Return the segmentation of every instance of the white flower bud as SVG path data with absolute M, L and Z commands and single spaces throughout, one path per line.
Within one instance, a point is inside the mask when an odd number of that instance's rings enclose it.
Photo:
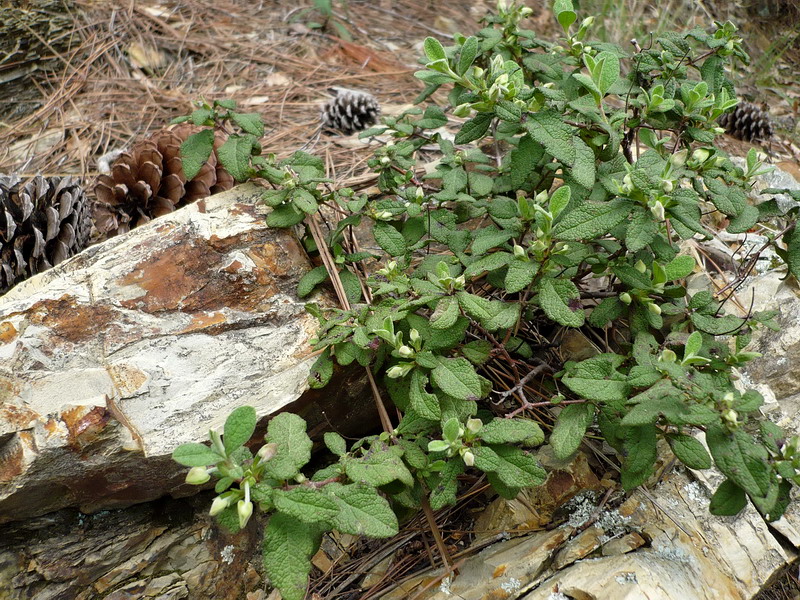
M 647 307 L 650 312 L 656 315 L 661 315 L 662 311 L 661 307 L 658 305 L 654 303 L 648 303 Z
M 632 299 L 629 293 L 625 292 L 624 292 L 619 296 L 619 300 L 625 304 L 629 306 L 632 301 Z
M 278 447 L 276 443 L 270 443 L 266 444 L 260 448 L 257 454 L 261 461 L 267 461 L 274 457 L 277 452 L 277 447 Z
M 240 528 L 244 528 L 249 520 L 253 513 L 253 503 L 249 501 L 240 500 L 237 506 L 237 510 L 239 521 Z
M 469 450 L 468 450 L 463 453 L 462 458 L 466 466 L 470 467 L 474 466 L 475 460 L 474 454 Z
M 650 209 L 653 216 L 659 221 L 663 221 L 665 218 L 665 210 L 663 204 L 658 200 Z
M 414 354 L 414 350 L 408 346 L 407 345 L 403 345 L 397 350 L 398 354 L 404 358 L 409 358 L 413 356 Z
M 210 516 L 214 516 L 218 514 L 224 510 L 229 506 L 230 501 L 230 497 L 217 496 L 213 501 L 209 512 Z
M 705 162 L 710 156 L 710 151 L 704 148 L 698 148 L 693 152 L 692 156 L 692 160 L 696 162 L 701 164 Z
M 410 341 L 415 342 L 419 340 L 420 339 L 420 335 L 418 331 L 414 328 L 412 328 L 409 333 L 409 337 Z
M 186 483 L 193 485 L 202 485 L 210 480 L 210 475 L 206 467 L 197 466 L 190 469 L 185 479 Z
M 395 379 L 395 378 L 399 378 L 405 376 L 405 369 L 397 365 L 390 368 L 386 373 L 387 377 Z
M 674 188 L 674 184 L 672 180 L 664 179 L 662 182 L 661 186 L 662 190 L 666 193 L 670 193 L 672 192 Z
M 526 256 L 526 252 L 524 248 L 521 246 L 515 243 L 514 245 L 513 252 L 514 256 L 518 258 L 522 258 Z
M 466 424 L 467 429 L 472 433 L 476 433 L 482 428 L 483 424 L 481 420 L 476 418 L 470 418 Z
M 688 150 L 684 149 L 670 156 L 670 163 L 675 167 L 679 167 L 683 166 L 686 162 L 688 155 Z
M 646 271 L 646 266 L 643 262 L 642 260 L 638 260 L 634 265 L 634 267 L 637 271 L 641 273 L 645 273 Z

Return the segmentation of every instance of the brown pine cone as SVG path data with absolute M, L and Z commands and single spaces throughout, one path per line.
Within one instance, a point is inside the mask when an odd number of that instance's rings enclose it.
M 738 139 L 751 142 L 758 141 L 768 141 L 773 134 L 769 113 L 756 105 L 748 102 L 740 102 L 733 111 L 722 115 L 719 119 L 720 126 L 724 128 L 728 134 Z
M 216 149 L 225 142 L 225 134 L 215 130 L 214 152 L 193 179 L 187 182 L 180 157 L 180 146 L 189 136 L 203 129 L 190 123 L 181 123 L 158 131 L 148 139 L 137 143 L 127 152 L 123 152 L 111 166 L 111 173 L 98 176 L 94 190 L 97 200 L 93 206 L 93 215 L 98 232 L 104 238 L 127 232 L 133 228 L 199 199 L 232 188 L 235 181 L 218 160 Z
M 84 192 L 77 179 L 70 177 L 47 177 L 37 176 L 23 183 L 16 177 L 4 177 L 0 178 L 0 295 L 19 282 L 58 264 L 87 246 L 91 225 L 88 203 Z

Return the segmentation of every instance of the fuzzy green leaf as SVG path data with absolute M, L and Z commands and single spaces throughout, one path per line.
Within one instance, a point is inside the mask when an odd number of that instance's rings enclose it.
M 527 445 L 534 446 L 538 445 L 544 442 L 544 434 L 537 422 L 527 419 L 515 419 L 495 418 L 483 426 L 478 433 L 478 437 L 485 442 L 491 444 L 513 443 L 526 442 Z
M 481 229 L 476 232 L 472 245 L 472 255 L 479 255 L 485 254 L 488 250 L 502 245 L 514 236 L 513 232 L 508 230 L 499 230 L 493 227 Z
M 461 49 L 456 71 L 460 75 L 464 75 L 476 58 L 480 49 L 478 39 L 474 36 L 469 36 L 464 42 Z
M 573 138 L 573 142 L 575 149 L 575 160 L 574 165 L 570 173 L 573 179 L 584 188 L 591 189 L 594 185 L 596 179 L 595 156 L 593 151 L 581 138 L 577 136 Z
M 565 279 L 555 279 L 547 277 L 542 279 L 538 287 L 540 305 L 548 317 L 559 324 L 570 327 L 579 327 L 583 325 L 585 317 L 584 311 L 580 305 L 579 299 L 580 295 L 578 289 L 572 281 Z
M 759 449 L 754 439 L 743 431 L 728 432 L 721 425 L 714 425 L 709 427 L 706 433 L 706 440 L 715 462 L 720 471 L 749 494 L 755 496 L 765 496 L 769 487 L 769 468 L 763 455 L 767 453 L 763 448 Z
M 463 358 L 440 358 L 440 365 L 433 370 L 431 374 L 434 385 L 450 396 L 459 400 L 477 400 L 483 396 L 481 379 L 469 361 Z
M 571 126 L 564 123 L 561 113 L 553 109 L 546 109 L 529 116 L 525 126 L 532 138 L 544 146 L 547 152 L 567 166 L 571 166 L 575 163 L 576 155 L 576 149 L 573 143 L 574 130 Z
M 464 463 L 460 458 L 456 457 L 448 461 L 440 473 L 435 484 L 431 487 L 430 498 L 430 502 L 432 510 L 438 510 L 446 506 L 455 505 L 457 497 L 458 483 L 457 476 L 464 472 Z
M 709 512 L 714 515 L 719 516 L 734 516 L 743 510 L 747 504 L 747 497 L 745 491 L 729 479 L 723 481 L 712 496 L 709 506 Z
M 266 472 L 272 477 L 279 480 L 291 480 L 310 459 L 311 455 L 312 442 L 306 433 L 307 423 L 300 417 L 291 413 L 282 413 L 277 415 L 269 422 L 265 442 L 278 444 L 275 456 L 265 463 Z
M 206 445 L 197 443 L 187 443 L 179 446 L 174 449 L 172 455 L 173 460 L 184 466 L 194 467 L 211 465 L 223 460 L 223 457 Z
M 545 481 L 547 474 L 533 456 L 514 446 L 500 445 L 474 446 L 472 450 L 475 458 L 475 466 L 482 471 L 495 473 L 505 485 L 512 487 L 531 487 L 540 485 Z
M 712 463 L 711 458 L 703 445 L 697 440 L 689 435 L 681 434 L 672 434 L 668 438 L 670 446 L 675 456 L 689 468 L 701 470 L 710 468 Z
M 465 144 L 480 138 L 487 132 L 491 123 L 493 116 L 491 113 L 479 113 L 472 119 L 465 122 L 454 139 L 454 144 Z
M 311 193 L 304 189 L 298 187 L 291 196 L 296 207 L 306 214 L 313 214 L 318 211 L 318 206 L 316 198 Z
M 335 455 L 340 457 L 345 455 L 347 451 L 347 447 L 345 439 L 339 434 L 335 432 L 325 432 L 324 437 L 324 441 L 328 449 Z
M 426 387 L 428 383 L 428 376 L 422 373 L 419 369 L 415 369 L 412 373 L 409 391 L 410 404 L 413 410 L 421 417 L 429 420 L 438 421 L 441 417 L 441 410 L 437 396 L 426 391 Z
M 205 129 L 189 136 L 181 145 L 180 150 L 183 171 L 187 180 L 191 180 L 195 178 L 202 167 L 208 160 L 213 150 L 214 137 L 214 133 L 212 129 Z
M 322 531 L 319 526 L 305 523 L 288 515 L 276 513 L 271 516 L 265 531 L 263 545 L 263 561 L 265 570 L 271 582 L 280 592 L 283 600 L 301 600 L 305 597 L 309 574 L 312 568 L 310 558 L 318 549 L 321 539 Z
M 446 53 L 441 43 L 436 39 L 432 37 L 427 37 L 424 41 L 423 48 L 428 60 L 432 62 L 437 60 L 446 59 Z
M 250 164 L 250 159 L 255 139 L 248 135 L 244 136 L 232 135 L 217 149 L 217 154 L 220 161 L 225 168 L 234 178 L 238 182 L 243 182 L 250 178 L 253 170 Z
M 388 448 L 374 445 L 369 454 L 362 457 L 343 459 L 345 470 L 349 478 L 355 482 L 362 482 L 374 487 L 378 487 L 398 480 L 409 486 L 413 486 L 413 477 L 399 456 Z
M 624 449 L 626 454 L 621 474 L 621 482 L 625 490 L 630 490 L 642 484 L 649 478 L 653 471 L 653 466 L 657 458 L 657 428 L 652 424 L 633 427 L 627 427 L 625 431 Z
M 637 252 L 650 244 L 658 233 L 658 225 L 651 215 L 643 209 L 637 208 L 633 213 L 630 224 L 628 226 L 625 238 L 625 243 L 629 251 L 633 252 Z
M 519 260 L 515 260 L 509 263 L 504 285 L 507 292 L 514 293 L 521 291 L 531 284 L 538 271 L 539 266 L 538 262 Z
M 256 423 L 256 412 L 254 408 L 250 406 L 240 406 L 233 410 L 227 418 L 224 426 L 223 441 L 226 452 L 230 455 L 233 451 L 242 446 L 248 441 L 255 431 Z
M 374 224 L 373 234 L 378 245 L 392 257 L 401 256 L 406 254 L 408 250 L 405 240 L 401 232 L 388 223 L 383 221 L 379 221 Z
M 430 326 L 434 329 L 447 329 L 454 325 L 460 313 L 457 299 L 453 296 L 443 296 L 438 302 L 435 310 L 430 319 Z
M 314 268 L 303 276 L 298 283 L 297 288 L 297 297 L 302 298 L 310 294 L 318 284 L 322 283 L 328 279 L 328 274 L 326 266 L 322 265 Z
M 479 258 L 465 269 L 464 274 L 465 278 L 470 279 L 487 271 L 494 271 L 507 265 L 514 258 L 513 255 L 507 252 L 495 252 Z
M 389 537 L 398 533 L 398 524 L 397 517 L 386 499 L 382 497 L 374 487 L 358 484 L 342 485 L 330 485 L 330 491 L 339 507 L 339 512 L 334 521 L 334 526 L 339 532 L 354 535 L 363 535 L 375 538 L 382 538 Z
M 597 80 L 597 84 L 602 95 L 605 95 L 614 83 L 619 79 L 620 73 L 620 67 L 619 58 L 614 54 L 608 51 L 604 51 L 597 54 L 594 58 L 598 64 L 603 60 L 603 64 Z
M 694 258 L 688 255 L 681 255 L 674 259 L 664 267 L 667 281 L 672 281 L 686 277 L 692 273 L 696 264 Z
M 479 365 L 487 361 L 491 355 L 492 348 L 492 344 L 486 340 L 475 340 L 462 346 L 461 352 L 468 360 L 474 364 Z
M 264 135 L 264 125 L 260 115 L 253 113 L 239 113 L 233 112 L 231 114 L 231 118 L 235 124 L 239 126 L 245 132 L 259 138 Z
M 290 227 L 299 223 L 305 218 L 305 214 L 294 206 L 294 204 L 285 204 L 277 207 L 267 215 L 267 224 L 269 227 L 284 228 Z
M 290 490 L 274 489 L 272 497 L 276 510 L 306 523 L 329 522 L 338 514 L 339 508 L 336 502 L 321 490 L 308 487 L 298 487 Z
M 556 225 L 554 229 L 554 235 L 561 240 L 569 241 L 590 240 L 607 233 L 625 220 L 630 212 L 631 206 L 630 200 L 615 200 L 601 204 L 589 202 L 585 202 L 564 216 Z
M 571 456 L 577 450 L 581 443 L 588 427 L 592 422 L 594 415 L 594 405 L 588 404 L 572 404 L 565 406 L 559 415 L 550 437 L 550 444 L 552 445 L 555 456 L 560 459 L 565 459 Z

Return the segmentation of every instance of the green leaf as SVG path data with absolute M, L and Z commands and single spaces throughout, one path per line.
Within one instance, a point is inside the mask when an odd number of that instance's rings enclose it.
M 482 378 L 476 373 L 474 368 L 469 361 L 463 358 L 440 358 L 440 364 L 432 371 L 431 376 L 434 384 L 445 393 L 459 400 L 476 400 L 483 397 L 482 388 Z
M 513 232 L 509 230 L 499 230 L 493 227 L 478 230 L 472 243 L 472 255 L 483 255 L 490 249 L 500 246 L 513 237 Z
M 800 280 L 800 230 L 796 227 L 783 236 L 783 240 L 786 245 L 786 251 L 785 260 L 790 272 L 798 282 Z
M 672 434 L 667 438 L 674 455 L 689 468 L 701 470 L 710 468 L 712 464 L 711 458 L 703 445 L 697 440 L 689 435 L 681 434 Z
M 688 255 L 681 255 L 674 259 L 664 267 L 667 281 L 672 281 L 686 277 L 692 273 L 696 264 L 694 258 Z
M 729 479 L 752 496 L 766 496 L 769 486 L 769 468 L 755 441 L 751 436 L 741 431 L 729 432 L 719 425 L 714 425 L 709 427 L 706 433 L 706 440 L 717 467 Z
M 560 112 L 553 109 L 546 109 L 529 116 L 525 126 L 532 138 L 544 146 L 547 152 L 567 166 L 572 166 L 576 158 L 576 149 L 573 143 L 574 129 L 565 123 Z M 456 143 L 464 143 L 456 140 Z
M 468 360 L 474 364 L 479 365 L 487 361 L 491 355 L 492 348 L 492 344 L 486 340 L 475 340 L 462 346 L 461 352 Z
M 254 408 L 250 406 L 242 406 L 233 410 L 226 420 L 224 425 L 223 440 L 225 450 L 229 456 L 233 451 L 242 446 L 248 441 L 255 431 L 256 423 L 256 412 Z
M 625 243 L 628 249 L 632 252 L 637 252 L 650 244 L 658 233 L 658 225 L 649 213 L 641 209 L 635 209 L 625 236 Z
M 688 337 L 684 347 L 684 358 L 692 356 L 697 356 L 701 350 L 702 344 L 702 335 L 699 331 L 695 331 Z
M 562 382 L 575 393 L 583 398 L 600 402 L 623 401 L 627 399 L 630 388 L 625 376 L 615 371 L 612 364 L 607 361 L 595 359 L 588 359 L 578 364 L 562 378 Z
M 468 181 L 471 194 L 476 197 L 484 197 L 490 195 L 492 192 L 495 180 L 488 176 L 474 171 L 468 172 Z
M 513 443 L 526 442 L 527 445 L 534 446 L 539 445 L 544 442 L 544 435 L 538 423 L 532 420 L 526 419 L 517 419 L 495 418 L 483 426 L 478 433 L 478 437 L 485 442 L 491 444 Z
M 573 140 L 576 152 L 576 156 L 574 165 L 570 173 L 573 179 L 584 188 L 591 189 L 594 185 L 596 178 L 595 156 L 593 151 L 581 138 L 576 136 Z
M 387 222 L 379 221 L 374 224 L 373 234 L 378 245 L 392 257 L 401 256 L 405 255 L 408 251 L 404 237 L 397 229 Z
M 519 260 L 515 260 L 509 263 L 507 272 L 504 283 L 507 293 L 515 293 L 521 291 L 530 285 L 538 271 L 539 266 L 538 262 Z
M 302 298 L 310 294 L 318 284 L 322 283 L 328 279 L 328 274 L 326 266 L 322 265 L 314 268 L 303 276 L 298 283 L 297 288 L 297 297 Z
M 329 345 L 323 353 L 319 355 L 312 367 L 309 374 L 308 379 L 309 386 L 313 389 L 320 389 L 326 386 L 329 382 L 333 374 L 334 365 L 331 356 L 331 348 Z
M 266 222 L 269 227 L 284 228 L 290 227 L 299 223 L 305 218 L 305 214 L 297 209 L 293 204 L 287 204 L 275 208 L 268 214 Z
M 419 369 L 415 369 L 411 375 L 411 380 L 409 392 L 410 403 L 413 410 L 421 417 L 429 420 L 438 421 L 441 417 L 441 410 L 437 396 L 428 392 L 426 388 L 428 381 L 428 376 L 422 373 Z
M 325 432 L 324 437 L 324 441 L 328 449 L 335 455 L 340 457 L 345 455 L 347 451 L 346 441 L 342 436 L 335 432 Z
M 649 478 L 653 471 L 653 466 L 657 458 L 657 428 L 652 424 L 639 426 L 627 427 L 625 432 L 624 449 L 626 454 L 621 473 L 621 482 L 626 492 L 642 484 Z
M 246 136 L 231 135 L 217 150 L 217 154 L 220 161 L 225 168 L 234 178 L 238 182 L 247 181 L 253 172 L 253 168 L 250 165 L 250 158 L 254 141 L 252 137 Z
M 214 133 L 212 129 L 205 129 L 191 135 L 181 144 L 180 153 L 184 175 L 188 181 L 194 179 L 198 174 L 203 165 L 207 162 L 213 150 L 214 137 Z
M 652 289 L 653 285 L 651 280 L 646 274 L 642 273 L 632 266 L 627 264 L 621 264 L 612 268 L 613 273 L 629 288 L 647 290 Z
M 187 443 L 179 446 L 174 449 L 172 455 L 173 460 L 182 465 L 192 467 L 205 466 L 215 464 L 224 458 L 208 446 L 198 443 Z
M 482 137 L 488 130 L 494 114 L 488 113 L 479 113 L 472 119 L 465 122 L 454 139 L 454 143 L 458 145 L 462 144 L 466 144 Z
M 569 30 L 570 26 L 577 20 L 577 14 L 574 12 L 571 0 L 555 0 L 553 9 L 559 23 L 562 27 L 565 33 Z
M 457 498 L 458 482 L 457 478 L 464 470 L 464 464 L 462 460 L 457 457 L 448 461 L 440 473 L 435 484 L 431 487 L 430 496 L 430 502 L 432 510 L 438 510 L 446 506 L 455 505 Z
M 233 112 L 231 114 L 231 118 L 235 124 L 239 126 L 245 132 L 259 138 L 264 135 L 264 125 L 260 115 L 253 113 L 239 113 Z
M 409 486 L 413 486 L 414 481 L 413 477 L 406 466 L 398 455 L 386 446 L 382 447 L 378 444 L 374 444 L 369 453 L 362 457 L 354 458 L 349 457 L 342 460 L 348 477 L 355 482 L 362 482 L 374 487 L 385 485 L 397 480 Z
M 619 58 L 614 54 L 608 51 L 602 51 L 594 57 L 597 64 L 603 62 L 601 70 L 597 79 L 597 84 L 602 95 L 605 95 L 614 83 L 619 79 L 620 73 L 620 67 Z
M 615 200 L 610 202 L 600 203 L 585 202 L 564 216 L 556 225 L 553 232 L 556 237 L 562 240 L 569 241 L 590 240 L 608 233 L 615 227 L 626 219 L 631 209 L 631 202 L 627 200 Z
M 432 62 L 437 60 L 446 59 L 446 53 L 441 43 L 436 39 L 432 37 L 427 37 L 424 41 L 423 48 L 428 60 Z
M 554 321 L 562 325 L 570 327 L 579 327 L 583 325 L 585 317 L 584 311 L 581 307 L 579 302 L 580 294 L 576 286 L 571 280 L 546 277 L 541 280 L 538 289 L 538 301 L 547 316 Z
M 567 459 L 576 452 L 582 441 L 587 429 L 594 417 L 594 405 L 588 404 L 571 404 L 564 407 L 559 415 L 549 440 L 553 448 L 554 454 L 558 459 Z
M 514 446 L 500 445 L 474 446 L 472 450 L 475 458 L 475 466 L 482 471 L 495 473 L 504 484 L 511 487 L 531 487 L 540 485 L 545 481 L 547 474 L 533 456 Z
M 496 252 L 485 255 L 469 265 L 464 272 L 465 278 L 470 279 L 487 271 L 493 271 L 503 267 L 513 260 L 513 255 L 507 252 Z
M 274 489 L 272 498 L 276 510 L 306 523 L 329 522 L 338 514 L 339 508 L 336 502 L 322 491 L 318 489 L 309 487 L 299 487 L 289 490 Z
M 477 37 L 473 36 L 469 36 L 464 42 L 461 49 L 456 71 L 460 75 L 464 75 L 474 61 L 478 54 L 479 50 L 479 43 Z
M 312 442 L 306 433 L 306 423 L 300 416 L 290 413 L 282 413 L 277 415 L 269 422 L 265 442 L 277 444 L 277 451 L 274 457 L 265 463 L 266 472 L 274 479 L 285 480 L 294 478 L 310 459 L 311 455 Z
M 311 193 L 306 190 L 298 187 L 291 196 L 292 200 L 297 208 L 306 214 L 313 214 L 318 211 L 318 206 L 316 198 Z
M 358 277 L 347 268 L 342 268 L 339 272 L 339 276 L 347 298 L 351 304 L 358 304 L 361 300 L 361 285 Z
M 304 600 L 312 566 L 310 558 L 319 547 L 322 531 L 317 525 L 311 525 L 281 513 L 276 513 L 271 516 L 265 531 L 263 545 L 263 561 L 265 570 L 271 582 L 280 592 L 283 600 Z
M 561 185 L 552 195 L 549 200 L 549 211 L 555 220 L 567 206 L 571 198 L 571 188 L 566 185 Z
M 458 301 L 454 296 L 443 296 L 438 302 L 435 310 L 430 319 L 430 326 L 434 329 L 448 329 L 454 325 L 460 313 Z
M 589 323 L 595 327 L 603 327 L 611 321 L 617 318 L 623 313 L 625 306 L 618 298 L 604 298 L 592 311 L 588 318 Z
M 335 529 L 342 533 L 379 538 L 389 537 L 398 533 L 398 524 L 397 517 L 386 499 L 382 497 L 374 487 L 358 484 L 339 486 L 331 485 L 329 490 L 339 506 L 339 512 L 334 521 Z
M 738 486 L 729 479 L 726 479 L 717 489 L 711 498 L 709 506 L 709 512 L 714 515 L 719 516 L 734 516 L 743 510 L 747 503 L 747 498 L 744 490 Z

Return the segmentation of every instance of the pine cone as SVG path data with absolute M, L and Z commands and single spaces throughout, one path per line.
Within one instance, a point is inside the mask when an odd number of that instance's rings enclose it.
M 719 119 L 720 126 L 724 128 L 728 134 L 738 139 L 751 142 L 769 140 L 773 134 L 769 113 L 754 104 L 747 102 L 740 102 L 733 111 L 722 115 Z
M 93 207 L 93 215 L 98 232 L 104 237 L 110 237 L 122 233 L 199 199 L 232 188 L 235 181 L 218 160 L 215 150 L 225 142 L 223 132 L 215 131 L 214 152 L 193 179 L 187 182 L 180 157 L 180 146 L 191 134 L 201 131 L 200 127 L 185 122 L 157 131 L 148 139 L 135 144 L 130 151 L 122 153 L 111 166 L 111 173 L 98 176 L 94 191 L 97 199 Z
M 0 295 L 19 282 L 58 264 L 86 247 L 91 227 L 88 204 L 85 194 L 75 177 L 47 177 L 37 176 L 23 183 L 16 177 L 0 176 Z
M 335 94 L 333 98 L 322 107 L 321 117 L 324 127 L 341 131 L 346 134 L 350 134 L 354 132 L 363 130 L 377 122 L 377 118 L 380 113 L 380 106 L 376 98 L 368 93 L 342 88 L 329 88 L 328 92 Z

